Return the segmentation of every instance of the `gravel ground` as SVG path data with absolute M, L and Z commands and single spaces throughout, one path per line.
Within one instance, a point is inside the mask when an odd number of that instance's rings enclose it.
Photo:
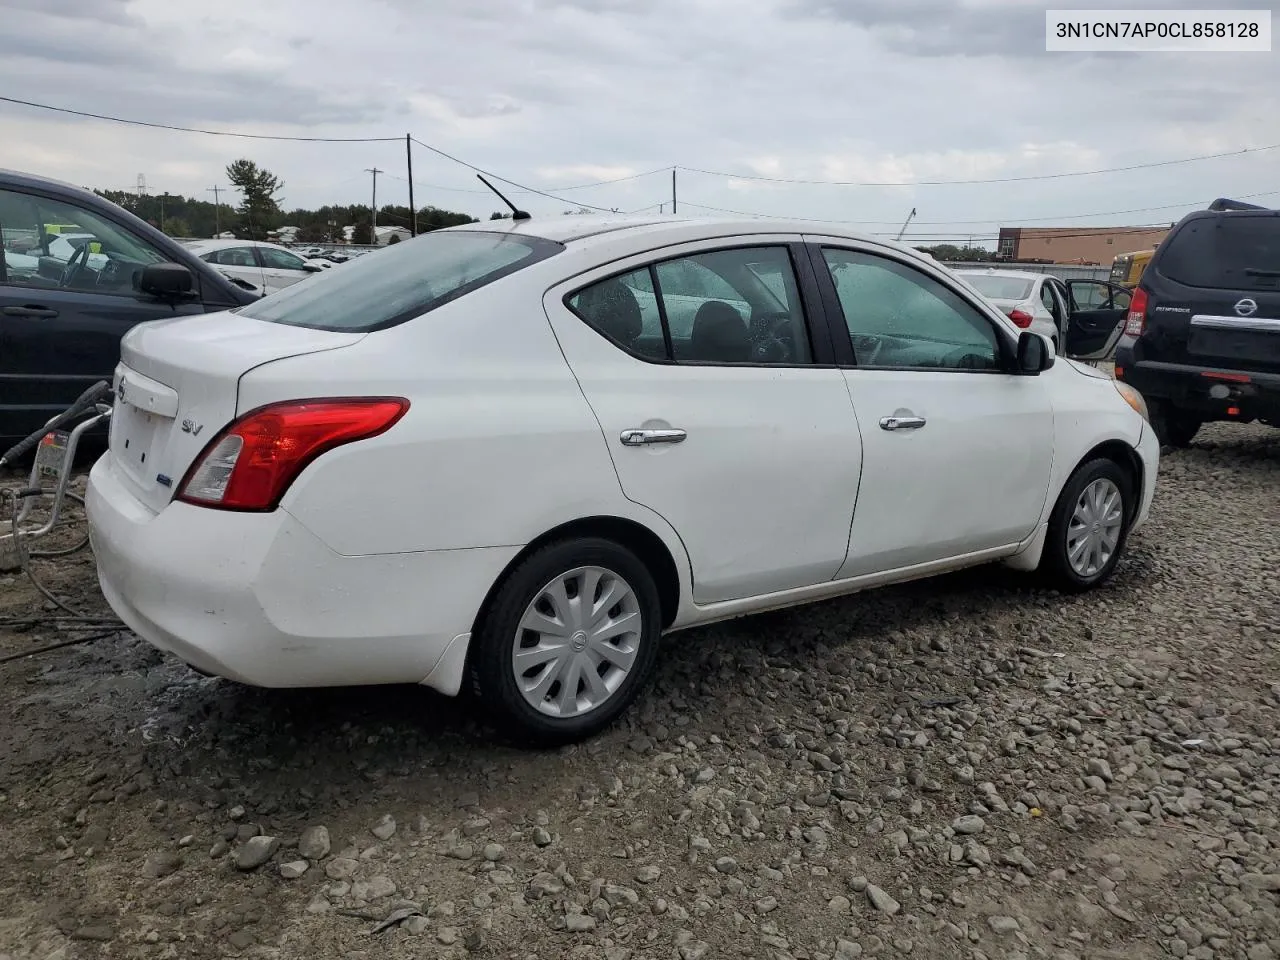
M 182 957 L 375 958 L 859 958 L 1280 958 L 1280 656 L 1280 430 L 1215 425 L 1188 450 L 1167 455 L 1153 516 L 1109 587 L 1086 597 L 1062 598 L 997 567 L 671 636 L 652 691 L 612 732 L 579 747 L 539 755 L 498 746 L 461 704 L 415 689 L 266 692 L 201 678 L 125 636 L 0 665 L 0 958 Z M 12 618 L 49 612 L 25 580 L 0 578 L 0 658 L 63 637 L 43 622 L 27 629 Z M 88 556 L 37 563 L 41 579 L 84 612 L 103 612 Z

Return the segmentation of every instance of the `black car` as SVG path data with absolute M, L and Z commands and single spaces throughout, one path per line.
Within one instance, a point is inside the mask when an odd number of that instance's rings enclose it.
M 186 251 L 184 247 L 116 204 L 73 185 L 0 169 L 0 451 L 69 406 L 95 380 L 110 380 L 119 359 L 119 343 L 123 334 L 137 323 L 180 315 L 222 310 L 252 302 L 260 296 Z
M 1280 427 L 1280 211 L 1222 199 L 1181 219 L 1161 242 L 1134 292 L 1126 324 L 1115 354 L 1115 376 L 1139 390 L 1147 401 L 1153 427 L 1164 446 L 1187 446 L 1203 423 L 1212 421 L 1261 422 Z

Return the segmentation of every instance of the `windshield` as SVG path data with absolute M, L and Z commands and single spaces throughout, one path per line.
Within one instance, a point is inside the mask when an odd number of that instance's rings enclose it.
M 389 327 L 410 319 L 562 250 L 561 244 L 541 238 L 500 233 L 449 230 L 428 233 L 351 261 L 340 270 L 326 271 L 239 309 L 240 313 L 255 319 L 316 329 L 365 332 Z
M 1167 239 L 1161 252 L 1159 270 L 1161 274 L 1178 283 L 1196 287 L 1224 287 L 1240 289 L 1275 286 L 1276 277 L 1280 276 L 1280 217 L 1269 212 L 1264 214 L 1232 214 L 1192 220 Z
M 963 278 L 980 292 L 984 296 L 991 299 L 1012 300 L 1024 300 L 1029 296 L 1034 282 L 1023 278 L 995 275 L 962 273 Z

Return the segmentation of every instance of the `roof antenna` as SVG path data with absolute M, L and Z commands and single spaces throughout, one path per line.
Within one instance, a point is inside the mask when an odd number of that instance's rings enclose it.
M 527 212 L 519 209 L 491 183 L 482 175 L 478 173 L 475 175 L 479 179 L 512 210 L 512 219 L 515 221 L 531 219 L 531 215 Z

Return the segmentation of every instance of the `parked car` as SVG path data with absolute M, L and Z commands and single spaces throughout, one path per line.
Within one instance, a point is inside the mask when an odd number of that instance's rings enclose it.
M 636 697 L 653 670 L 660 633 L 993 561 L 1040 572 L 1064 590 L 1088 590 L 1110 577 L 1131 533 L 1147 518 L 1159 456 L 1137 392 L 1086 366 L 1054 357 L 1047 339 L 1019 328 L 943 266 L 910 250 L 819 224 L 742 220 L 612 219 L 585 216 L 485 223 L 433 231 L 226 314 L 145 325 L 124 340 L 109 450 L 92 469 L 86 500 L 100 582 L 111 607 L 141 636 L 205 672 L 268 688 L 414 682 L 454 695 L 465 685 L 503 727 L 540 742 L 571 741 L 602 729 Z M 702 300 L 687 328 L 676 329 L 667 297 Z
M 285 247 L 267 242 L 234 239 L 211 239 L 191 242 L 187 248 L 203 260 L 216 265 L 225 272 L 262 288 L 267 296 L 320 272 L 325 268 L 307 260 Z
M 99 379 L 110 379 L 119 359 L 119 338 L 136 323 L 175 316 L 226 310 L 257 297 L 196 258 L 181 245 L 113 203 L 78 187 L 14 171 L 0 171 L 0 346 L 0 443 L 5 447 L 36 430 Z M 74 225 L 74 232 L 49 233 L 49 224 Z
M 1064 331 L 1068 331 L 1074 359 L 1103 360 L 1110 357 L 1119 338 L 1130 302 L 1131 293 L 1120 284 L 1084 279 L 1065 281 L 1055 275 L 988 267 L 982 270 L 960 270 L 956 273 L 1002 311 L 1018 326 L 1050 337 L 1056 350 L 1061 350 Z
M 1261 422 L 1280 427 L 1280 211 L 1223 199 L 1200 211 L 1192 212 L 1177 223 L 1156 250 L 1135 292 L 1115 358 L 1116 377 L 1136 387 L 1148 401 L 1152 422 L 1164 445 L 1187 447 L 1205 421 Z

